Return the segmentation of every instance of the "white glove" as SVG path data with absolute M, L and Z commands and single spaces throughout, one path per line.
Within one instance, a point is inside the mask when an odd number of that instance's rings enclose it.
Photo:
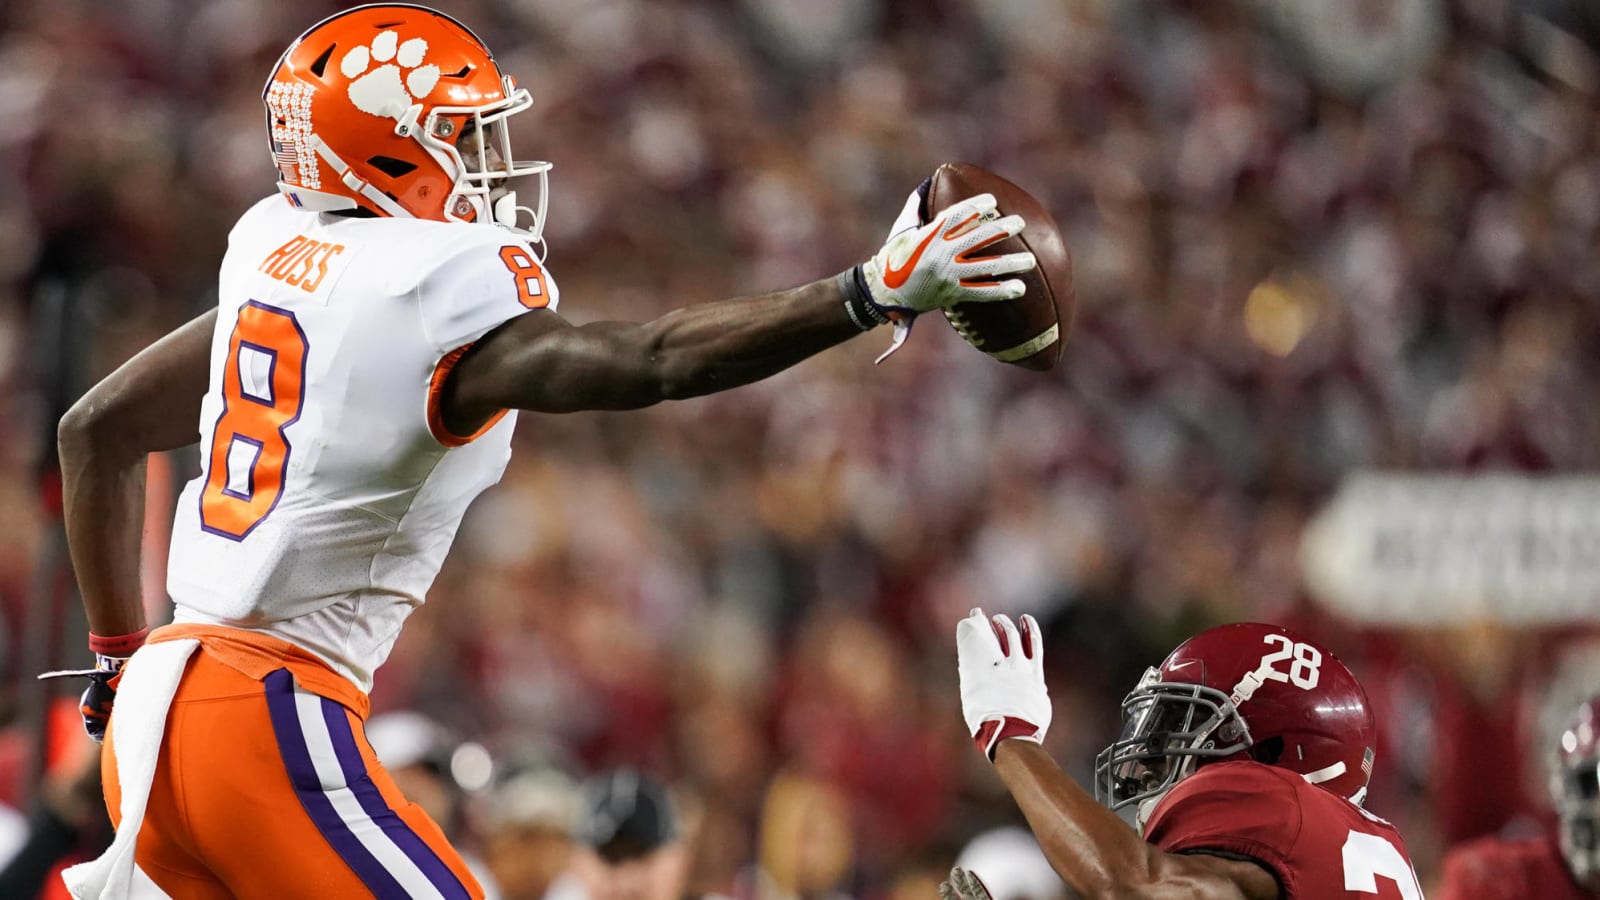
M 957 866 L 952 869 L 948 880 L 939 884 L 939 892 L 942 900 L 992 900 L 992 894 L 976 872 Z
M 931 176 L 911 193 L 888 233 L 887 242 L 903 232 L 923 225 L 922 212 L 925 205 L 927 196 L 932 184 Z
M 1021 616 L 1021 632 L 1005 614 L 987 619 L 981 609 L 973 609 L 971 614 L 958 623 L 956 636 L 961 699 L 964 718 L 974 741 L 992 763 L 998 742 L 1012 737 L 1042 743 L 1051 721 L 1052 708 L 1044 678 L 1041 635 L 1036 621 L 1029 615 Z
M 996 281 L 993 276 L 1029 271 L 1037 265 L 1033 253 L 1024 251 L 995 255 L 975 255 L 981 250 L 1022 232 L 1026 222 L 1018 215 L 999 217 L 994 195 L 981 194 L 955 204 L 927 224 L 893 233 L 876 255 L 862 266 L 874 304 L 889 314 L 911 315 L 964 302 L 1017 299 L 1026 291 L 1022 281 L 1015 279 Z M 904 211 L 896 224 L 906 221 Z
M 875 323 L 892 322 L 895 326 L 895 340 L 880 361 L 904 342 L 916 314 L 961 303 L 1012 300 L 1025 294 L 1025 285 L 1018 279 L 997 280 L 996 276 L 1026 272 L 1037 266 L 1035 256 L 1029 251 L 982 255 L 983 250 L 1021 232 L 1026 224 L 1019 215 L 999 216 L 994 195 L 982 194 L 963 200 L 940 213 L 928 225 L 919 224 L 922 192 L 914 191 L 895 223 L 895 229 L 879 252 L 856 269 L 857 282 L 865 291 L 865 309 L 858 312 L 854 304 L 846 303 L 859 328 L 869 328 L 868 319 Z

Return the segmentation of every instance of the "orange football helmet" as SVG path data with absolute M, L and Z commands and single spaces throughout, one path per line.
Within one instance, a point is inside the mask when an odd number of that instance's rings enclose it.
M 516 230 L 535 244 L 542 239 L 550 162 L 514 160 L 506 120 L 531 108 L 531 96 L 500 71 L 492 53 L 475 34 L 451 17 L 426 7 L 404 4 L 378 4 L 348 9 L 313 26 L 288 47 L 263 90 L 272 153 L 279 172 L 279 189 L 294 206 L 323 211 L 361 209 L 375 215 L 496 224 Z M 505 188 L 508 179 L 539 175 L 537 210 L 518 206 L 516 193 Z M 524 213 L 532 223 L 519 228 Z

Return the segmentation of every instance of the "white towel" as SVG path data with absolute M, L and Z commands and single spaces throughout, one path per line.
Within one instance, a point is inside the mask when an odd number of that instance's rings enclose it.
M 200 643 L 195 639 L 182 639 L 144 645 L 130 660 L 119 683 L 115 705 L 112 739 L 121 791 L 120 826 L 110 847 L 98 859 L 68 868 L 62 875 L 70 893 L 77 900 L 141 900 L 167 897 L 141 872 L 136 873 L 135 844 L 144 819 L 170 706 L 188 660 Z

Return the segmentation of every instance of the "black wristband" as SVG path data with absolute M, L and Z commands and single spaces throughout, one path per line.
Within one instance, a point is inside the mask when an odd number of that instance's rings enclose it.
M 861 266 L 858 265 L 837 275 L 837 282 L 840 292 L 843 296 L 845 309 L 851 320 L 859 330 L 864 332 L 878 326 L 889 322 L 889 318 L 873 301 Z

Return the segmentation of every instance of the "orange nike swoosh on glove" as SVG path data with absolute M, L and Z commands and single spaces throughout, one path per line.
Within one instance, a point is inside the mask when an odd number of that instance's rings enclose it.
M 883 275 L 883 282 L 889 289 L 897 289 L 905 283 L 924 251 L 931 242 L 935 235 L 940 233 L 944 219 L 939 225 L 930 230 L 928 234 L 916 248 L 901 267 L 897 268 L 890 265 L 885 259 L 885 269 Z

